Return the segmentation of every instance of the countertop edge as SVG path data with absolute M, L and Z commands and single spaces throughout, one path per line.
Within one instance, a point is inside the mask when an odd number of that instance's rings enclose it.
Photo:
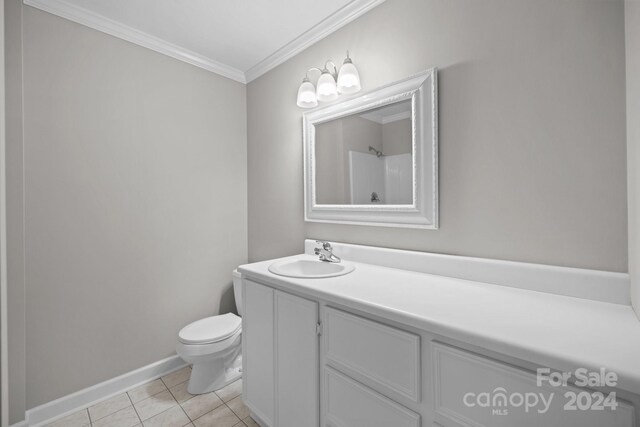
M 630 372 L 615 366 L 602 366 L 585 359 L 581 355 L 568 357 L 563 354 L 555 354 L 551 351 L 547 351 L 506 340 L 500 340 L 487 335 L 481 335 L 464 329 L 456 328 L 429 318 L 413 315 L 353 298 L 347 298 L 331 293 L 305 287 L 295 283 L 296 280 L 252 270 L 252 264 L 240 265 L 237 270 L 249 279 L 283 290 L 297 293 L 301 295 L 344 306 L 378 317 L 390 320 L 406 326 L 424 330 L 429 333 L 462 342 L 511 357 L 542 366 L 565 371 L 572 371 L 578 367 L 582 367 L 596 371 L 602 367 L 617 373 L 619 381 L 615 388 L 635 394 L 640 395 L 640 372 Z M 299 255 L 277 259 L 293 258 Z M 467 282 L 463 279 L 456 279 Z

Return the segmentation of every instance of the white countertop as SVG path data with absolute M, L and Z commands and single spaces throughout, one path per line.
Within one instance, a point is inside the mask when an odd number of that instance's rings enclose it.
M 338 304 L 464 342 L 543 366 L 565 371 L 572 371 L 580 367 L 596 370 L 602 367 L 618 374 L 618 389 L 640 394 L 640 322 L 630 306 L 557 295 L 373 265 L 355 262 L 356 271 L 344 276 L 320 279 L 301 279 L 278 276 L 269 272 L 268 267 L 275 259 L 241 266 L 237 269 L 246 277 L 285 290 L 289 290 Z M 289 259 L 318 259 L 313 255 L 296 255 Z

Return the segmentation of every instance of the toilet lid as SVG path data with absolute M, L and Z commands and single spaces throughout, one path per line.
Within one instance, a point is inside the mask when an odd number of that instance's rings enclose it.
M 230 337 L 236 333 L 241 327 L 241 318 L 233 313 L 228 313 L 222 315 L 214 316 L 196 321 L 188 325 L 181 330 L 178 337 L 181 342 L 187 344 L 207 344 L 221 341 Z

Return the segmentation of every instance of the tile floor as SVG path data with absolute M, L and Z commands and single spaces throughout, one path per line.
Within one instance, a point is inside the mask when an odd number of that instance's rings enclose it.
M 47 426 L 50 427 L 141 427 L 258 427 L 257 423 L 250 418 L 248 410 L 241 400 L 242 386 L 241 379 L 218 391 L 196 396 L 189 394 L 186 389 L 191 370 L 189 366 L 163 377 L 74 413 Z

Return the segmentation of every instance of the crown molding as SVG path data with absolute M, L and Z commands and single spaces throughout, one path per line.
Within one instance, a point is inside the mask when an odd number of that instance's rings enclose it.
M 242 83 L 246 83 L 245 73 L 242 71 L 197 53 L 173 44 L 161 39 L 117 22 L 101 15 L 61 0 L 23 0 L 25 4 L 58 16 L 113 36 L 147 48 L 217 74 Z
M 246 81 L 251 82 L 317 42 L 384 2 L 386 0 L 354 0 L 348 4 L 320 22 L 255 65 L 248 69 L 245 73 Z
M 247 83 L 259 77 L 307 48 L 385 1 L 386 0 L 354 0 L 250 68 L 245 72 L 197 53 L 118 22 L 104 16 L 67 2 L 63 0 L 22 0 L 25 4 L 90 28 L 150 49 L 160 53 L 242 83 Z

